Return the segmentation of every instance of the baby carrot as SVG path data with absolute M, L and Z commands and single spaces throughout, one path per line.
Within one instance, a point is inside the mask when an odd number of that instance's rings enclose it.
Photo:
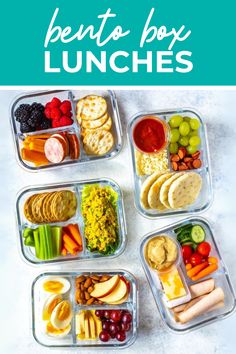
M 61 253 L 62 256 L 66 256 L 67 255 L 67 251 L 63 246 Z
M 210 256 L 212 257 L 208 257 L 208 262 L 211 264 L 217 264 L 218 263 L 218 259 L 215 257 Z
M 78 243 L 78 245 L 82 246 L 82 240 L 79 228 L 77 224 L 71 224 L 67 225 L 67 228 L 76 242 Z
M 189 263 L 187 263 L 185 267 L 188 272 L 192 267 L 193 266 Z
M 200 264 L 195 266 L 191 269 L 188 271 L 187 272 L 188 277 L 192 278 L 194 276 L 200 272 L 201 271 L 208 266 L 208 262 L 204 262 Z
M 74 252 L 78 251 L 79 249 L 79 247 L 73 239 L 68 235 L 64 233 L 63 236 L 64 246 L 67 245 L 71 248 L 70 249 L 74 250 Z
M 210 265 L 201 271 L 196 275 L 191 277 L 192 280 L 195 281 L 200 279 L 212 273 L 218 269 L 218 265 L 216 264 L 212 264 Z
M 73 249 L 71 248 L 69 244 L 65 243 L 64 242 L 64 247 L 62 247 L 66 249 L 65 250 L 69 253 L 73 255 L 76 255 L 78 253 Z

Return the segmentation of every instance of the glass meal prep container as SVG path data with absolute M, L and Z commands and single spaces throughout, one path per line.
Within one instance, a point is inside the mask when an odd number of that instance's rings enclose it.
M 190 217 L 177 223 L 172 224 L 145 235 L 141 242 L 140 249 L 140 254 L 141 262 L 147 278 L 157 306 L 161 316 L 162 320 L 169 330 L 175 333 L 184 333 L 204 326 L 211 323 L 225 318 L 235 311 L 236 301 L 234 290 L 226 267 L 220 253 L 213 234 L 212 228 L 208 222 L 203 218 L 197 217 Z M 181 257 L 181 262 L 177 267 L 185 287 L 187 284 L 187 296 L 175 299 L 173 304 L 169 306 L 166 300 L 165 291 L 160 280 L 160 273 L 150 267 L 145 256 L 146 248 L 148 242 L 158 236 L 167 236 L 177 240 L 176 230 L 191 224 L 193 226 L 199 225 L 205 230 L 205 241 L 211 245 L 210 257 L 214 259 L 218 259 L 218 269 L 206 276 L 194 280 L 188 276 L 182 256 Z M 208 293 L 211 294 L 212 289 L 221 288 L 224 294 L 223 301 L 210 311 L 210 306 L 202 313 L 195 317 L 191 317 L 187 322 L 178 320 L 178 314 L 183 314 L 187 307 L 178 309 L 184 312 L 178 312 L 177 307 L 175 311 L 173 307 L 186 304 L 191 300 L 194 307 L 194 300 L 204 298 L 203 294 L 194 295 L 193 286 L 202 282 L 209 280 L 211 283 L 212 288 L 208 290 Z M 192 293 L 192 297 L 188 298 L 189 292 Z M 183 244 L 189 244 L 189 241 Z M 204 295 L 207 297 L 206 292 Z
M 20 252 L 24 259 L 26 261 L 34 265 L 51 264 L 56 264 L 61 262 L 74 261 L 92 260 L 106 257 L 111 258 L 120 255 L 125 249 L 127 233 L 122 192 L 117 183 L 109 179 L 102 178 L 100 179 L 87 180 L 53 184 L 30 187 L 25 188 L 18 193 L 16 204 L 16 211 L 18 236 Z M 117 232 L 118 242 L 115 248 L 107 254 L 96 252 L 87 248 L 87 242 L 85 236 L 85 228 L 84 219 L 81 212 L 82 191 L 85 186 L 90 187 L 97 186 L 103 188 L 107 188 L 115 193 L 115 198 L 118 198 L 114 203 L 114 208 L 117 221 Z M 40 226 L 46 225 L 50 225 L 51 229 L 56 225 L 62 229 L 62 234 L 60 237 L 60 244 L 62 243 L 61 239 L 63 235 L 64 227 L 70 225 L 68 224 L 78 225 L 82 243 L 82 247 L 77 254 L 58 255 L 54 258 L 50 259 L 36 257 L 36 248 L 25 245 L 24 230 L 28 230 L 28 228 L 36 229 Z M 69 220 L 62 222 L 44 222 L 36 224 L 27 219 L 24 212 L 25 202 L 31 197 L 36 194 L 49 192 L 54 194 L 64 190 L 73 192 L 77 200 L 77 205 L 75 214 Z M 60 249 L 64 248 L 61 244 Z M 67 233 L 66 228 L 64 233 Z
M 104 349 L 115 348 L 117 349 L 129 347 L 136 340 L 138 325 L 138 299 L 137 295 L 138 291 L 136 279 L 132 274 L 124 270 L 95 271 L 85 270 L 80 271 L 62 272 L 46 272 L 39 275 L 33 282 L 31 291 L 32 305 L 32 332 L 34 338 L 40 345 L 51 348 L 91 348 Z M 79 294 L 77 289 L 82 289 L 83 284 L 86 288 L 85 279 L 90 278 L 90 283 L 92 278 L 96 279 L 100 278 L 102 282 L 104 277 L 110 277 L 110 283 L 114 279 L 126 286 L 127 295 L 124 302 L 120 300 L 120 304 L 111 304 L 96 300 L 91 304 L 87 304 L 85 299 L 81 305 L 78 299 Z M 104 322 L 104 317 L 109 318 L 112 309 L 118 311 L 122 315 L 128 311 L 131 315 L 126 321 L 128 325 L 125 330 L 125 337 L 120 341 L 115 338 L 110 337 L 107 342 L 100 340 L 99 335 L 102 329 L 100 324 L 96 322 L 96 310 L 100 310 L 101 321 Z M 61 324 L 58 320 L 57 316 L 53 310 L 56 304 L 64 300 L 68 301 L 71 305 L 71 313 L 69 318 L 68 309 L 65 308 L 65 315 L 60 316 L 65 320 L 68 315 L 69 320 Z M 55 293 L 46 291 L 44 284 L 48 281 L 57 281 L 62 282 L 63 286 L 62 290 Z M 52 329 L 54 325 L 62 328 L 63 325 L 67 325 L 65 334 L 61 336 L 59 332 L 55 333 L 59 335 L 53 335 L 53 330 L 51 329 L 47 330 L 49 322 Z M 118 298 L 123 295 L 117 293 L 119 285 L 111 289 L 109 293 Z M 116 318 L 116 322 L 119 327 L 119 331 L 123 328 L 122 323 L 123 319 Z M 89 318 L 89 324 L 86 329 L 84 324 L 85 318 Z M 96 284 L 92 282 L 90 286 L 94 289 Z M 48 284 L 46 289 L 52 288 L 52 284 Z M 102 289 L 105 287 L 111 287 L 111 285 L 105 285 Z M 57 299 L 59 292 L 63 293 Z M 116 334 L 117 328 L 113 328 Z M 102 284 L 109 284 L 106 281 Z M 103 311 L 108 311 L 108 315 Z M 90 322 L 92 316 L 92 324 Z
M 114 92 L 110 90 L 96 90 L 92 91 L 86 90 L 67 90 L 61 91 L 57 90 L 55 91 L 33 92 L 22 94 L 15 99 L 10 108 L 10 118 L 16 153 L 17 160 L 22 167 L 29 171 L 38 171 L 56 168 L 59 167 L 92 162 L 111 158 L 116 156 L 120 151 L 122 147 L 122 130 L 117 100 Z M 96 95 L 101 96 L 106 100 L 108 117 L 111 117 L 111 124 L 110 131 L 112 134 L 114 140 L 113 145 L 109 151 L 103 155 L 87 154 L 84 149 L 81 134 L 80 124 L 78 122 L 76 116 L 76 106 L 78 101 L 82 98 L 89 95 Z M 38 130 L 33 132 L 23 133 L 20 130 L 20 124 L 14 115 L 17 108 L 22 104 L 32 104 L 35 102 L 39 103 L 45 106 L 49 102 L 54 98 L 52 97 L 56 97 L 62 101 L 69 100 L 71 104 L 72 108 L 71 112 L 73 123 L 70 125 L 42 130 Z M 79 156 L 74 156 L 73 160 L 69 152 L 62 161 L 58 163 L 53 163 L 49 162 L 48 164 L 35 165 L 31 162 L 22 158 L 21 150 L 23 146 L 23 141 L 27 138 L 36 136 L 39 134 L 57 134 L 59 133 L 68 137 L 74 134 L 77 138 L 79 143 Z
M 180 108 L 182 109 L 170 110 L 164 110 L 152 112 L 140 112 L 131 118 L 128 127 L 128 138 L 130 146 L 133 171 L 134 185 L 134 192 L 135 206 L 140 214 L 148 218 L 155 218 L 183 214 L 196 213 L 201 212 L 209 207 L 212 201 L 213 196 L 211 176 L 209 161 L 209 153 L 206 126 L 201 117 L 201 114 L 195 110 L 187 108 Z M 201 176 L 202 182 L 202 186 L 199 194 L 195 201 L 187 206 L 174 209 L 166 208 L 157 210 L 150 207 L 147 208 L 143 206 L 140 199 L 142 186 L 148 177 L 156 172 L 165 173 L 169 172 L 174 174 L 178 173 L 182 174 L 182 173 L 186 174 L 190 172 L 195 172 Z M 168 123 L 172 116 L 180 115 L 184 119 L 189 119 L 193 118 L 198 120 L 200 125 L 198 132 L 201 142 L 198 148 L 199 158 L 201 161 L 201 167 L 197 168 L 192 167 L 188 170 L 179 170 L 175 171 L 173 168 L 171 159 L 173 154 L 170 153 L 170 127 Z M 153 156 L 158 154 L 144 153 L 135 145 L 134 138 L 134 130 L 138 123 L 147 118 L 152 118 L 156 119 L 162 123 L 165 130 L 166 146 L 159 151 L 160 160 L 155 161 L 154 167 L 149 173 L 149 166 L 151 166 Z M 142 166 L 146 166 L 144 172 L 141 169 Z M 179 144 L 179 148 L 185 148 Z

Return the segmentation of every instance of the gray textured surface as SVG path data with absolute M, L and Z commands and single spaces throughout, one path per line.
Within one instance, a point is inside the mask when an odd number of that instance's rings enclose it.
M 137 276 L 140 286 L 140 321 L 139 334 L 136 343 L 124 352 L 139 354 L 146 352 L 164 354 L 193 354 L 204 353 L 231 354 L 235 353 L 234 339 L 236 322 L 236 316 L 234 315 L 225 320 L 185 335 L 181 336 L 170 334 L 160 321 L 160 317 L 139 261 L 139 243 L 142 236 L 148 232 L 179 219 L 178 217 L 160 220 L 146 220 L 135 211 L 133 203 L 132 176 L 130 156 L 126 136 L 123 150 L 117 158 L 109 161 L 83 167 L 74 167 L 36 174 L 30 174 L 17 165 L 15 158 L 8 116 L 9 104 L 18 92 L 14 91 L 0 91 L 0 110 L 1 114 L 0 137 L 0 158 L 1 168 L 0 181 L 1 185 L 0 194 L 1 256 L 1 265 L 0 269 L 1 279 L 0 303 L 1 307 L 1 339 L 0 344 L 1 352 L 7 354 L 16 353 L 33 354 L 47 353 L 51 351 L 37 345 L 31 336 L 30 311 L 31 307 L 30 290 L 32 279 L 44 269 L 33 268 L 24 263 L 20 256 L 17 248 L 14 209 L 16 194 L 19 189 L 27 185 L 43 183 L 47 183 L 99 177 L 109 177 L 115 179 L 120 185 L 124 192 L 126 216 L 128 227 L 128 245 L 122 256 L 109 262 L 103 261 L 91 263 L 85 261 L 82 267 L 95 269 L 118 268 L 124 268 L 132 272 Z M 168 90 L 159 90 L 155 91 L 116 91 L 120 109 L 124 133 L 126 129 L 126 123 L 132 115 L 141 110 L 179 107 L 183 106 L 196 108 L 202 113 L 208 127 L 212 169 L 213 174 L 214 200 L 212 207 L 203 215 L 214 225 L 215 235 L 231 275 L 234 286 L 236 289 L 235 255 L 236 244 L 235 229 L 235 211 L 236 189 L 235 185 L 236 127 L 235 117 L 236 109 L 236 91 Z M 64 269 L 79 268 L 76 263 L 64 265 Z M 60 349 L 52 352 L 60 353 Z M 88 353 L 92 351 L 82 351 Z

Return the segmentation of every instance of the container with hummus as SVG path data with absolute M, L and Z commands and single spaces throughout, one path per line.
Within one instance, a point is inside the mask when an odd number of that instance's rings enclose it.
M 140 247 L 141 262 L 150 285 L 154 298 L 162 319 L 169 329 L 177 333 L 183 333 L 203 326 L 210 323 L 224 318 L 233 313 L 236 307 L 236 299 L 230 278 L 218 249 L 210 224 L 204 218 L 189 217 L 189 218 L 155 231 L 145 236 L 142 241 Z M 176 257 L 176 249 L 180 257 Z
M 159 111 L 153 112 L 140 112 L 130 119 L 128 126 L 128 136 L 131 152 L 134 181 L 134 192 L 135 206 L 142 215 L 148 218 L 152 218 L 200 212 L 208 208 L 212 200 L 212 191 L 211 176 L 209 168 L 209 157 L 206 131 L 206 127 L 199 113 L 194 109 L 183 109 Z
M 127 236 L 122 193 L 119 186 L 111 180 L 107 179 L 98 179 L 83 181 L 39 186 L 26 188 L 19 192 L 16 203 L 16 211 L 19 234 L 19 241 L 21 253 L 27 262 L 38 265 L 68 261 L 81 261 L 85 259 L 90 259 L 108 257 L 115 257 L 122 253 L 126 244 L 126 234 Z

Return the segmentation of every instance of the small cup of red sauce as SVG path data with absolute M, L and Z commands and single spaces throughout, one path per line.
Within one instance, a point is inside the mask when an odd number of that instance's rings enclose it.
M 168 127 L 166 123 L 158 117 L 152 116 L 145 116 L 140 119 L 136 124 L 133 129 L 133 140 L 135 145 L 137 149 L 144 153 L 155 153 L 159 152 L 164 149 L 167 145 L 167 141 Z

